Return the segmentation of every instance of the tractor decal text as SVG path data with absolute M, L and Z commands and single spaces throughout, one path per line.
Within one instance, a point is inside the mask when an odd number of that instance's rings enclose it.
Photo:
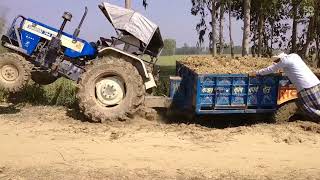
M 211 94 L 214 92 L 214 88 L 202 88 L 202 93 Z
M 22 29 L 29 32 L 46 39 L 49 40 L 51 40 L 54 35 L 55 37 L 58 33 L 52 30 L 37 24 L 30 22 L 32 21 L 25 20 Z M 83 49 L 85 44 L 83 42 L 79 41 L 73 41 L 75 40 L 62 34 L 61 39 L 62 46 L 66 47 L 74 51 L 81 53 Z
M 295 88 L 287 87 L 282 87 L 280 88 L 279 89 L 278 98 L 277 102 L 279 105 L 291 100 L 296 99 L 297 97 L 297 90 Z
M 54 37 L 52 36 L 54 35 L 49 32 L 43 30 L 37 27 L 37 25 L 30 24 L 26 26 L 28 27 L 27 28 L 31 30 L 35 31 L 51 38 Z
M 234 90 L 234 94 L 237 95 L 242 94 L 244 90 L 244 87 L 235 87 Z
M 266 85 L 263 89 L 263 93 L 266 94 L 270 94 L 271 90 L 271 87 L 267 86 Z
M 257 86 L 253 86 L 255 87 L 250 87 L 249 90 L 249 94 L 254 94 L 258 93 L 259 87 Z

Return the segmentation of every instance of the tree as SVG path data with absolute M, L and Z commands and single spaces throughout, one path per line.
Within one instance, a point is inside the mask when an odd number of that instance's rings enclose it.
M 200 16 L 200 22 L 196 25 L 196 29 L 198 33 L 199 37 L 197 38 L 199 39 L 198 44 L 199 47 L 203 44 L 204 40 L 204 36 L 205 36 L 208 29 L 209 29 L 207 25 L 206 18 L 208 14 L 207 12 L 209 11 L 211 16 L 210 17 L 211 21 L 209 23 L 211 27 L 211 31 L 208 36 L 209 38 L 209 46 L 211 50 L 213 56 L 215 56 L 217 51 L 216 30 L 217 14 L 217 10 L 218 10 L 220 6 L 220 2 L 217 2 L 217 0 L 191 0 L 192 6 L 191 10 L 191 14 L 195 16 Z
M 298 0 L 292 0 L 292 12 L 293 16 L 292 18 L 293 22 L 292 26 L 291 47 L 292 45 L 291 52 L 296 52 L 297 50 L 297 33 L 298 17 L 298 8 L 299 4 Z
M 125 0 L 125 8 L 130 9 L 131 9 L 131 0 Z
M 212 5 L 211 14 L 212 19 L 211 26 L 212 24 L 211 40 L 212 46 L 211 44 L 212 48 L 212 56 L 216 56 L 217 51 L 216 32 L 216 10 L 215 6 L 216 0 L 211 0 Z
M 125 0 L 125 8 L 130 9 L 131 9 L 132 4 L 132 0 Z M 148 0 L 142 0 L 143 6 L 146 8 L 148 4 L 147 1 Z
M 223 29 L 223 24 L 225 9 L 225 0 L 220 0 L 220 5 L 219 20 L 219 49 L 218 53 L 219 55 L 223 54 L 224 46 Z
M 175 55 L 176 47 L 176 40 L 172 39 L 165 39 L 164 42 L 164 48 L 161 55 L 168 56 L 170 56 Z
M 243 37 L 243 41 L 242 45 L 243 49 L 242 52 L 242 56 L 245 56 L 249 55 L 249 51 L 250 31 L 250 20 L 251 16 L 250 15 L 251 1 L 249 0 L 243 0 L 243 4 L 244 20 Z
M 228 7 L 229 13 L 228 11 L 229 21 L 229 33 L 230 45 L 230 49 L 231 57 L 234 57 L 234 44 L 232 36 L 232 25 L 231 16 L 232 10 L 231 1 L 233 0 L 228 0 Z

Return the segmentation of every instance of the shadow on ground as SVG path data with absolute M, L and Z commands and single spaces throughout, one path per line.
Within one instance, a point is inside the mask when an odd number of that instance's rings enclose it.
M 15 114 L 20 112 L 20 107 L 17 106 L 12 104 L 0 104 L 0 115 L 3 114 Z
M 277 124 L 272 119 L 272 114 L 230 114 L 204 115 L 200 116 L 192 115 L 192 113 L 184 112 L 170 112 L 168 113 L 166 109 L 157 109 L 157 120 L 166 124 L 194 124 L 202 126 L 209 128 L 216 128 L 221 129 L 233 127 L 246 126 L 250 126 L 263 123 L 272 124 Z M 300 120 L 307 121 L 311 121 L 306 118 L 300 115 L 295 115 L 288 120 L 288 122 L 294 122 Z
M 98 122 L 95 122 L 92 120 L 86 117 L 80 110 L 80 108 L 78 104 L 74 104 L 76 105 L 73 105 L 73 107 L 69 108 L 66 110 L 66 114 L 67 116 L 79 121 L 83 122 L 96 123 Z

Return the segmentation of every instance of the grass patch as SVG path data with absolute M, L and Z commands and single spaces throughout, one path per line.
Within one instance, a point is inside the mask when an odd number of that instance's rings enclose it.
M 64 78 L 60 78 L 54 83 L 49 85 L 43 86 L 37 84 L 32 82 L 22 91 L 18 93 L 14 94 L 10 94 L 0 91 L 0 99 L 4 101 L 8 100 L 15 103 L 26 103 L 34 105 L 52 105 L 72 107 L 76 104 L 76 85 L 74 82 Z

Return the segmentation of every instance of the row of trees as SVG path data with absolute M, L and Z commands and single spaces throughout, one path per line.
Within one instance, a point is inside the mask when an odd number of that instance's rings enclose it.
M 208 47 L 190 46 L 186 43 L 181 47 L 177 48 L 176 45 L 176 41 L 173 39 L 165 39 L 164 42 L 164 48 L 161 54 L 163 56 L 182 55 L 192 55 L 209 54 L 210 52 L 210 48 Z M 241 54 L 242 50 L 242 47 L 240 46 L 234 46 L 233 48 L 233 52 L 236 54 Z M 229 53 L 231 49 L 229 48 L 231 47 L 226 44 L 225 43 L 224 49 L 224 53 L 227 54 Z
M 231 33 L 233 26 L 231 19 L 243 20 L 242 55 L 245 56 L 251 52 L 254 56 L 266 56 L 270 55 L 273 49 L 278 48 L 298 53 L 305 58 L 314 55 L 319 65 L 320 45 L 320 0 L 191 0 L 192 6 L 191 13 L 196 16 L 200 16 L 200 20 L 196 27 L 199 37 L 199 47 L 203 43 L 205 38 L 209 38 L 209 45 L 212 51 L 212 55 L 223 54 L 224 38 L 224 22 L 228 20 L 224 17 L 228 15 L 229 42 L 232 56 L 233 42 Z

